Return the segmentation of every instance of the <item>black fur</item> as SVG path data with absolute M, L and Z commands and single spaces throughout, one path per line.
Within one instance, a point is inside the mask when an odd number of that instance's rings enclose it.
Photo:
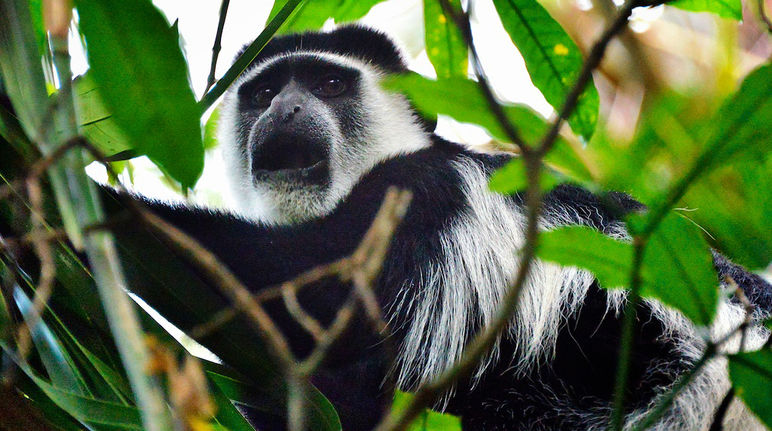
M 388 36 L 378 31 L 369 28 L 355 25 L 341 27 L 329 32 L 310 32 L 280 36 L 273 39 L 260 52 L 251 65 L 258 64 L 262 61 L 279 54 L 290 53 L 298 50 L 328 52 L 356 58 L 379 67 L 389 73 L 401 73 L 407 71 L 407 66 L 403 59 L 399 50 Z M 243 54 L 245 47 L 238 53 L 237 57 Z
M 436 137 L 431 148 L 383 162 L 366 175 L 330 215 L 292 227 L 270 227 L 248 222 L 226 214 L 150 202 L 152 210 L 197 238 L 227 264 L 245 284 L 255 291 L 288 279 L 306 269 L 351 254 L 368 227 L 389 185 L 411 190 L 414 196 L 409 211 L 397 232 L 376 289 L 380 304 L 392 304 L 397 293 L 395 287 L 414 277 L 442 253 L 439 237 L 451 221 L 467 208 L 458 173 L 450 163 L 464 159 L 482 164 L 489 172 L 505 163 L 508 157 L 477 154 Z M 512 339 L 502 341 L 502 359 L 473 389 L 468 382 L 459 382 L 456 394 L 449 403 L 448 412 L 461 415 L 465 429 L 487 430 L 506 429 L 578 429 L 584 411 L 606 412 L 610 406 L 621 321 L 606 310 L 606 292 L 594 285 L 590 291 L 580 313 L 567 320 L 559 336 L 554 359 L 529 375 L 519 376 L 508 370 L 515 351 Z M 380 385 L 388 370 L 379 338 L 365 328 L 364 318 L 355 331 L 350 331 L 334 350 L 332 357 L 313 382 L 329 396 L 340 412 L 345 429 L 367 429 L 373 426 L 390 400 L 393 387 Z M 629 396 L 630 408 L 643 407 L 661 388 L 668 386 L 689 364 L 680 360 L 672 344 L 660 340 L 663 329 L 645 305 L 640 306 Z M 546 214 L 556 205 L 575 209 L 579 221 L 605 231 L 618 219 L 620 211 L 640 210 L 641 206 L 625 195 L 613 194 L 602 200 L 580 188 L 564 185 L 553 190 L 544 201 Z M 300 299 L 316 317 L 329 323 L 351 287 L 331 278 L 306 290 Z M 717 255 L 716 264 L 721 274 L 730 274 L 761 306 L 766 307 L 772 287 Z M 270 309 L 284 331 L 290 335 L 295 353 L 307 354 L 310 341 L 285 313 L 280 303 L 273 303 Z M 392 341 L 397 344 L 404 335 L 400 330 L 411 315 L 392 316 L 397 330 Z M 137 235 L 137 230 L 118 231 L 119 236 Z

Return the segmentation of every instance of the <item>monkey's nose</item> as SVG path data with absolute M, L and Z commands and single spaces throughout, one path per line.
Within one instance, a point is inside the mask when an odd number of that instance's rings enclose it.
M 295 114 L 297 114 L 301 109 L 300 105 L 295 105 L 293 108 L 286 113 L 283 119 L 284 122 L 288 122 L 292 120 Z

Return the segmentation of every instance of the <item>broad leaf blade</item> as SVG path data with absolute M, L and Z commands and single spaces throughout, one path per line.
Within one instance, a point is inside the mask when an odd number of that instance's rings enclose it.
M 440 0 L 424 0 L 425 45 L 427 54 L 436 72 L 438 78 L 446 78 L 455 77 L 466 78 L 468 69 L 468 51 L 466 43 L 458 27 L 448 15 L 444 13 Z M 460 10 L 460 0 L 455 0 L 446 2 L 455 9 Z
M 738 21 L 742 19 L 742 5 L 740 0 L 677 0 L 666 4 L 683 10 L 695 12 L 710 12 L 724 18 L 734 19 Z
M 542 92 L 546 99 L 556 110 L 560 110 L 583 65 L 583 60 L 580 50 L 562 28 L 536 0 L 493 0 L 505 29 L 523 57 L 528 71 L 535 86 Z M 567 119 L 573 131 L 588 141 L 593 134 L 598 117 L 599 97 L 592 79 L 579 97 L 575 112 Z
M 642 296 L 657 299 L 669 306 L 676 308 L 695 323 L 701 325 L 709 325 L 715 313 L 718 300 L 718 280 L 713 267 L 709 248 L 694 225 L 675 214 L 667 217 L 652 236 L 645 249 L 640 273 L 641 281 L 640 292 Z M 582 226 L 567 226 L 541 234 L 537 254 L 540 258 L 563 265 L 580 267 L 592 271 L 604 288 L 629 287 L 633 256 L 633 245 L 609 237 L 596 230 Z
M 428 116 L 439 114 L 447 115 L 458 121 L 476 124 L 486 129 L 495 139 L 506 142 L 508 141 L 506 134 L 495 117 L 490 111 L 487 101 L 477 83 L 469 79 L 451 78 L 439 80 L 431 80 L 416 74 L 408 74 L 386 78 L 383 85 L 388 89 L 405 94 L 419 111 Z M 577 153 L 565 139 L 558 137 L 554 146 L 544 159 L 562 173 L 580 182 L 591 181 L 592 176 Z M 508 119 L 527 143 L 535 143 L 547 129 L 546 121 L 529 108 L 521 105 L 503 106 Z
M 729 355 L 729 375 L 737 395 L 760 420 L 768 427 L 772 428 L 772 350 L 768 348 L 759 351 Z
M 646 280 L 641 289 L 641 295 L 658 298 L 666 304 L 676 308 L 695 323 L 701 325 L 709 325 L 715 315 L 719 297 L 718 281 L 709 247 L 702 236 L 698 227 L 688 220 L 676 214 L 670 214 L 664 218 L 649 240 L 644 252 L 642 272 Z
M 119 6 L 108 0 L 77 1 L 81 30 L 87 41 L 90 70 L 105 103 L 113 114 L 115 121 L 130 138 L 136 151 L 145 154 L 163 170 L 186 187 L 192 187 L 202 173 L 204 152 L 199 121 L 199 111 L 188 81 L 186 63 L 180 50 L 177 34 L 167 23 L 160 12 L 148 1 L 142 0 L 123 3 Z
M 615 288 L 628 286 L 633 253 L 632 245 L 611 238 L 594 229 L 583 226 L 568 226 L 558 228 L 541 234 L 539 238 L 539 246 L 537 252 L 537 256 L 542 259 L 558 263 L 562 265 L 580 267 L 592 271 L 603 288 Z
M 723 105 L 715 119 L 714 123 L 716 127 L 707 149 L 714 151 L 711 167 L 725 163 L 732 157 L 749 157 L 757 159 L 766 155 L 772 151 L 772 88 L 772 63 L 767 63 L 750 73 L 743 82 L 737 92 Z
M 112 113 L 105 105 L 90 72 L 74 80 L 74 86 L 76 114 L 80 133 L 85 137 L 105 155 L 110 156 L 133 149 L 131 141 L 112 117 Z M 138 156 L 142 154 L 134 153 Z

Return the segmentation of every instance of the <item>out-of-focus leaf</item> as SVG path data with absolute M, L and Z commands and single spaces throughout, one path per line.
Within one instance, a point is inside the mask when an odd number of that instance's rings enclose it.
M 410 431 L 462 431 L 460 418 L 449 414 L 444 414 L 425 409 L 406 429 Z M 397 391 L 392 406 L 392 411 L 397 412 L 403 410 L 409 405 L 414 396 L 409 393 Z
M 766 161 L 756 160 L 749 160 L 721 167 L 693 185 L 678 206 L 695 209 L 687 215 L 711 234 L 709 241 L 718 249 L 738 263 L 752 269 L 764 269 L 772 259 L 772 235 L 768 235 L 772 214 L 772 157 L 768 156 Z
M 50 378 L 55 385 L 79 395 L 87 395 L 88 391 L 83 382 L 72 359 L 45 322 L 33 308 L 32 302 L 20 288 L 15 288 L 14 293 L 14 299 L 26 323 L 30 329 L 31 337 L 41 360 Z M 35 325 L 30 327 L 31 322 Z
M 388 89 L 405 94 L 419 111 L 428 116 L 439 114 L 447 115 L 461 122 L 472 123 L 482 126 L 497 140 L 508 142 L 508 137 L 495 117 L 490 111 L 487 101 L 477 83 L 467 79 L 451 78 L 434 81 L 415 74 L 408 74 L 400 76 L 390 77 L 384 81 L 384 86 Z M 568 142 L 559 137 L 545 159 L 549 163 L 562 173 L 579 182 L 588 182 L 592 180 L 592 176 L 582 160 Z M 547 122 L 528 107 L 516 105 L 502 107 L 509 120 L 527 143 L 535 143 L 547 129 Z
M 139 412 L 136 408 L 110 402 L 106 402 L 92 397 L 80 395 L 58 387 L 52 384 L 40 376 L 27 364 L 18 360 L 6 345 L 2 344 L 3 349 L 16 363 L 23 372 L 59 407 L 77 419 L 86 424 L 99 427 L 105 425 L 114 429 L 127 430 L 142 430 Z
M 666 4 L 683 10 L 697 12 L 710 12 L 724 18 L 734 19 L 738 21 L 742 19 L 742 5 L 740 0 L 677 0 Z
M 277 33 L 293 33 L 311 30 L 319 30 L 328 18 L 333 18 L 337 24 L 354 21 L 362 17 L 376 4 L 384 0 L 306 0 L 297 7 Z M 266 22 L 270 22 L 287 2 L 287 0 L 276 0 Z
M 427 54 L 439 78 L 461 77 L 466 79 L 468 68 L 468 48 L 458 27 L 444 12 L 440 0 L 424 0 L 425 45 Z M 460 10 L 460 0 L 454 0 L 446 2 L 455 9 Z
M 209 150 L 214 148 L 218 145 L 217 134 L 217 125 L 219 120 L 219 116 L 220 110 L 217 106 L 212 112 L 205 124 L 204 131 L 204 141 L 203 141 L 205 150 Z
M 768 348 L 757 351 L 729 355 L 729 375 L 736 394 L 757 417 L 768 427 L 772 427 L 772 350 Z
M 145 154 L 161 168 L 185 187 L 192 187 L 202 172 L 204 151 L 199 121 L 200 113 L 188 82 L 186 63 L 180 50 L 176 32 L 170 28 L 163 16 L 149 1 L 143 0 L 122 3 L 119 7 L 107 0 L 77 1 L 80 29 L 87 41 L 90 70 L 103 101 L 113 114 L 113 118 L 131 140 L 134 149 Z
M 670 214 L 664 218 L 649 240 L 644 252 L 642 273 L 646 274 L 647 282 L 642 285 L 641 295 L 654 297 L 666 304 L 676 308 L 695 323 L 702 325 L 709 325 L 715 315 L 719 297 L 718 281 L 709 247 L 705 241 L 698 227 L 688 220 L 676 214 Z
M 504 194 L 510 194 L 525 190 L 527 187 L 527 176 L 524 161 L 519 158 L 514 158 L 503 167 L 497 170 L 491 177 L 489 183 L 490 190 Z M 559 184 L 559 180 L 549 169 L 543 169 L 540 178 L 540 188 L 542 192 L 547 192 Z
M 105 155 L 109 157 L 125 151 L 134 149 L 131 141 L 112 117 L 111 113 L 105 106 L 90 72 L 74 80 L 74 85 L 76 114 L 80 132 L 85 137 Z M 135 152 L 136 156 L 143 155 Z
M 505 29 L 523 57 L 527 69 L 535 86 L 542 92 L 548 102 L 557 110 L 561 109 L 566 97 L 574 84 L 581 70 L 583 63 L 581 52 L 573 41 L 562 28 L 536 0 L 493 0 Z M 574 112 L 567 120 L 574 132 L 588 141 L 593 134 L 598 117 L 599 97 L 593 81 L 591 79 L 579 98 Z
M 3 80 L 4 87 L 13 104 L 14 109 L 27 136 L 34 140 L 40 139 L 43 130 L 42 125 L 48 108 L 48 97 L 45 91 L 45 81 L 41 67 L 40 55 L 32 28 L 29 5 L 26 1 L 15 0 L 0 1 L 0 76 Z
M 594 229 L 582 226 L 569 226 L 558 228 L 541 234 L 539 238 L 539 246 L 537 252 L 539 258 L 568 266 L 575 266 L 591 270 L 604 288 L 616 288 L 628 286 L 633 253 L 632 245 L 609 237 Z
M 646 247 L 640 272 L 641 284 L 640 292 L 642 296 L 659 299 L 665 304 L 676 308 L 698 325 L 708 325 L 715 314 L 718 298 L 718 281 L 713 268 L 709 248 L 694 225 L 677 215 L 673 214 L 666 217 L 651 237 Z M 591 228 L 579 226 L 559 228 L 541 235 L 537 253 L 540 258 L 564 265 L 581 267 L 592 271 L 604 288 L 628 287 L 632 265 L 633 249 L 631 245 L 608 237 Z
M 711 124 L 715 125 L 715 129 L 706 148 L 713 153 L 709 159 L 712 163 L 704 169 L 708 170 L 719 164 L 724 164 L 732 158 L 741 157 L 749 157 L 753 159 L 767 155 L 772 151 L 772 89 L 772 63 L 767 63 L 750 73 L 743 82 L 739 89 L 722 107 L 717 116 Z
M 45 56 L 48 50 L 47 43 L 47 37 L 46 30 L 44 26 L 42 0 L 30 0 L 28 1 L 32 26 L 39 52 L 41 57 Z

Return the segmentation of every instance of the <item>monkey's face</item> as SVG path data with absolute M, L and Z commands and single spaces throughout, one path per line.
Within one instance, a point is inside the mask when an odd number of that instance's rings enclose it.
M 382 159 L 428 145 L 428 139 L 403 96 L 384 92 L 377 83 L 382 74 L 364 63 L 334 54 L 306 52 L 274 57 L 248 71 L 226 98 L 220 136 L 231 146 L 231 165 L 235 164 L 240 177 L 237 192 L 251 199 L 244 211 L 248 216 L 278 223 L 293 223 L 325 215 L 348 193 L 359 178 Z

